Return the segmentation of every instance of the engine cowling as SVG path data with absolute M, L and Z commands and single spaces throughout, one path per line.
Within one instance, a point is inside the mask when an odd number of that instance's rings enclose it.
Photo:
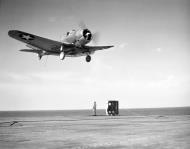
M 71 43 L 76 45 L 77 46 L 81 47 L 82 46 L 88 43 L 92 40 L 92 34 L 90 30 L 86 29 L 81 29 L 79 30 L 73 30 L 67 33 L 65 40 L 65 42 Z
M 92 38 L 92 34 L 88 29 L 84 29 L 83 32 L 83 37 L 87 40 L 85 41 L 90 41 Z
M 92 38 L 92 33 L 87 29 L 82 29 L 84 30 L 80 30 L 76 35 L 76 40 L 75 45 L 80 46 L 82 46 L 90 42 Z

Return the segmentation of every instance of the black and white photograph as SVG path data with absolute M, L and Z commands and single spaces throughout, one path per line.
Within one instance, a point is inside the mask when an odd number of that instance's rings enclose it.
M 190 144 L 190 16 L 190 0 L 0 0 L 0 149 L 190 149 Z

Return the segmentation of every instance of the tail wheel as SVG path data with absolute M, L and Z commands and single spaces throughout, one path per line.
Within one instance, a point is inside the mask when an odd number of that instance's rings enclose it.
M 86 62 L 90 62 L 91 61 L 91 57 L 92 56 L 88 55 L 86 57 Z
M 62 52 L 60 54 L 60 60 L 64 60 L 65 56 L 65 54 L 66 53 Z

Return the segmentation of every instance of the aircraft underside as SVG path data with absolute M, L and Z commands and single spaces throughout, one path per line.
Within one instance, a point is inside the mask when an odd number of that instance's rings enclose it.
M 72 53 L 72 51 L 64 52 L 50 52 L 39 50 L 37 51 L 39 52 L 36 52 L 38 55 L 39 60 L 41 60 L 42 57 L 46 55 L 50 55 L 59 56 L 60 60 L 64 60 L 66 56 L 67 57 L 75 57 L 86 56 L 86 62 L 90 62 L 91 60 L 91 56 L 89 56 L 95 52 L 90 52 L 92 53 L 88 52 L 82 52 L 78 53 L 80 52 L 77 53 L 73 51 Z

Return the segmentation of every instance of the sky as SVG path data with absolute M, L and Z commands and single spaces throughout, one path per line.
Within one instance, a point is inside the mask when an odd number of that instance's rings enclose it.
M 0 0 L 0 110 L 53 110 L 76 109 L 91 109 L 95 100 L 97 103 L 97 108 L 106 108 L 108 100 L 118 100 L 120 104 L 120 108 L 142 108 L 190 106 L 190 27 L 190 1 L 188 0 L 82 0 L 40 0 L 36 1 L 24 0 Z M 89 29 L 93 32 L 99 32 L 100 36 L 98 45 L 114 45 L 114 48 L 98 51 L 93 55 L 90 63 L 86 63 L 85 57 L 69 58 L 66 57 L 64 61 L 59 60 L 59 57 L 53 56 L 45 56 L 39 62 L 37 55 L 32 53 L 23 53 L 18 50 L 25 48 L 25 44 L 10 38 L 7 34 L 9 30 L 20 30 L 44 37 L 54 40 L 60 41 L 67 31 L 78 28 L 79 21 L 84 21 Z

